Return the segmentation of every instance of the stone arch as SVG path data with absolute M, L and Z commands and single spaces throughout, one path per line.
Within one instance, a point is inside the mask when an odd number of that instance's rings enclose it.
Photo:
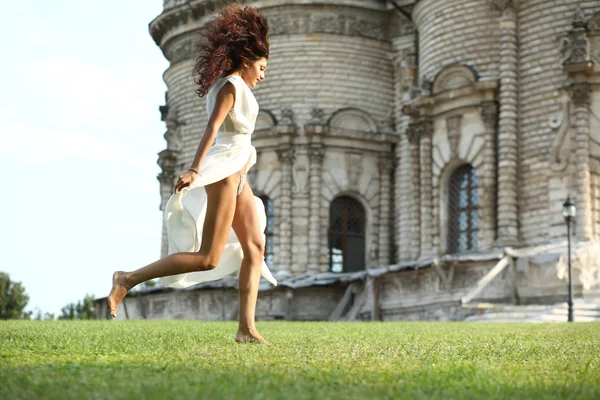
M 255 130 L 266 130 L 270 129 L 276 125 L 277 125 L 277 120 L 274 114 L 269 110 L 260 110 L 257 116 L 255 124 Z
M 356 197 L 347 195 L 338 195 L 329 203 L 328 228 L 327 240 L 329 267 L 332 272 L 358 272 L 367 268 L 367 237 L 367 229 L 368 225 L 367 216 L 367 209 L 362 202 L 356 199 Z
M 374 119 L 366 112 L 357 108 L 344 108 L 334 112 L 327 123 L 331 129 L 377 133 L 377 125 Z
M 334 193 L 328 191 L 324 191 L 322 197 L 322 206 L 325 211 L 326 209 L 327 214 L 322 216 L 321 221 L 321 237 L 328 241 L 329 217 L 329 207 L 333 200 L 339 197 L 347 196 L 352 198 L 360 203 L 365 211 L 365 233 L 366 237 L 365 246 L 365 266 L 368 267 L 373 260 L 370 255 L 377 246 L 377 236 L 374 231 L 375 206 L 361 193 L 353 190 L 338 190 Z M 322 252 L 322 256 L 328 254 Z
M 435 77 L 433 85 L 432 94 L 436 94 L 448 90 L 469 86 L 475 83 L 478 79 L 478 74 L 473 68 L 463 65 L 449 65 L 451 66 L 444 67 Z
M 590 35 L 600 35 L 600 12 L 595 13 L 590 19 L 587 24 L 588 31 Z

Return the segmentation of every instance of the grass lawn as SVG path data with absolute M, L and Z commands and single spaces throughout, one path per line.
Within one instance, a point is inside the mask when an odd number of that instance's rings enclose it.
M 258 329 L 273 345 L 237 344 L 233 341 L 237 326 L 234 322 L 154 321 L 0 321 L 0 399 L 220 399 L 340 399 L 413 398 L 417 399 L 560 398 L 600 399 L 600 323 L 558 324 L 424 323 L 338 323 L 314 322 L 258 322 Z

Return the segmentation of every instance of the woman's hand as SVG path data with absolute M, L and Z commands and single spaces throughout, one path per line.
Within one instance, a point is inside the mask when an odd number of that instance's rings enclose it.
M 189 170 L 182 172 L 179 176 L 179 178 L 175 186 L 174 193 L 180 192 L 179 191 L 183 188 L 189 186 L 196 178 L 198 174 L 194 171 L 190 170 Z

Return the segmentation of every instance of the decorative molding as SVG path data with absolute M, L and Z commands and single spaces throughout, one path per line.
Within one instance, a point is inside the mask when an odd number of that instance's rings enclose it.
M 346 154 L 345 152 L 346 169 L 348 180 L 348 187 L 351 189 L 358 190 L 359 181 L 363 171 L 363 153 L 355 153 L 347 152 Z
M 187 124 L 178 118 L 178 111 L 175 107 L 166 106 L 166 116 L 164 119 L 167 129 L 164 135 L 164 137 L 167 143 L 167 150 L 178 151 L 182 151 L 182 138 L 181 131 L 180 127 Z M 165 112 L 165 108 L 161 108 L 161 113 Z
M 395 134 L 395 119 L 394 110 L 390 108 L 386 116 L 376 121 L 377 127 L 378 132 L 384 133 Z
M 568 135 L 570 123 L 570 109 L 568 101 L 563 101 L 563 108 L 561 112 L 554 114 L 549 117 L 548 124 L 555 134 L 555 139 L 551 148 L 549 164 L 553 172 L 558 172 L 564 171 L 567 168 L 569 160 L 569 153 L 570 151 L 567 145 Z
M 281 116 L 280 125 L 295 125 L 294 119 L 294 115 L 293 111 L 290 107 L 286 107 L 286 108 L 281 109 Z
M 376 122 L 373 119 L 367 112 L 353 108 L 345 108 L 337 111 L 333 114 L 328 123 L 331 129 L 337 129 L 351 131 L 358 131 L 374 133 L 378 131 Z
M 509 8 L 518 9 L 519 4 L 519 0 L 492 0 L 492 7 L 494 7 L 498 9 L 503 12 Z
M 294 184 L 292 188 L 292 193 L 308 193 L 308 189 L 307 185 L 309 174 L 309 165 L 310 161 L 307 152 L 306 146 L 297 146 L 294 151 L 294 158 L 292 168 L 292 176 Z
M 461 65 L 455 65 L 446 67 L 439 72 L 434 81 L 431 93 L 436 94 L 446 90 L 455 89 L 472 85 L 477 81 L 477 76 L 471 68 Z
M 324 110 L 320 108 L 316 107 L 310 111 L 311 119 L 311 121 L 307 124 L 312 125 L 326 125 L 326 123 L 324 115 Z
M 278 35 L 324 33 L 348 36 L 358 36 L 378 40 L 388 40 L 389 35 L 387 25 L 388 15 L 384 12 L 372 13 L 363 13 L 356 15 L 349 9 L 347 15 L 318 10 L 318 8 L 310 6 L 300 9 L 300 13 L 285 15 L 267 15 L 269 22 L 269 33 L 271 37 Z M 209 14 L 213 13 L 231 1 L 229 0 L 205 0 L 201 1 L 192 1 L 167 9 L 150 23 L 150 33 L 156 44 L 160 46 L 166 33 L 182 25 L 188 24 L 192 21 L 198 21 Z M 406 28 L 400 30 L 406 34 L 414 31 L 410 24 L 404 24 Z
M 587 21 L 585 17 L 585 14 L 580 6 L 578 5 L 574 13 L 573 19 L 572 22 L 573 28 L 577 30 L 580 29 L 586 30 L 587 26 Z
M 370 18 L 365 18 L 361 16 L 333 14 L 324 12 L 320 13 L 314 9 L 307 8 L 305 15 L 273 15 L 268 17 L 270 28 L 269 34 L 272 36 L 279 35 L 300 34 L 323 33 L 350 36 L 359 36 L 379 40 L 386 40 L 387 36 L 384 22 L 380 19 Z
M 261 109 L 258 114 L 256 119 L 255 126 L 255 130 L 267 130 L 273 128 L 277 123 L 274 114 L 269 110 Z
M 156 44 L 160 46 L 164 36 L 168 31 L 180 26 L 188 23 L 192 20 L 197 20 L 206 15 L 214 12 L 223 6 L 228 4 L 229 0 L 204 0 L 192 2 L 188 1 L 180 5 L 165 10 L 149 24 L 150 33 Z M 245 3 L 243 0 L 240 2 Z
M 447 131 L 448 139 L 450 144 L 452 157 L 455 158 L 457 157 L 458 147 L 460 141 L 462 126 L 462 115 L 456 115 L 458 116 L 453 116 L 446 119 Z
M 573 100 L 573 104 L 576 106 L 589 106 L 591 103 L 591 88 L 590 84 L 586 83 L 577 83 L 579 84 L 574 84 L 569 87 L 568 90 Z

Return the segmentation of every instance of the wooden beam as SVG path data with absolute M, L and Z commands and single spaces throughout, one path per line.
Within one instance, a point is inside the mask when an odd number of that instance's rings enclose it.
M 338 303 L 329 318 L 331 322 L 339 320 L 342 314 L 344 309 L 346 308 L 353 296 L 353 293 L 355 289 L 356 284 L 353 282 L 347 286 L 346 290 L 342 298 Z
M 520 299 L 518 291 L 518 287 L 517 274 L 514 257 L 510 257 L 509 262 L 509 269 L 511 281 L 512 290 L 513 304 L 518 305 L 520 304 Z
M 365 286 L 358 296 L 354 295 L 354 302 L 351 308 L 346 316 L 345 320 L 350 321 L 355 321 L 366 300 L 367 296 L 367 291 Z
M 461 298 L 461 303 L 465 304 L 469 302 L 476 296 L 495 278 L 509 265 L 510 256 L 505 256 L 483 277 L 471 291 Z
M 371 282 L 372 282 L 370 286 L 371 290 L 371 321 L 381 321 L 379 296 L 380 294 L 380 279 L 370 277 Z

